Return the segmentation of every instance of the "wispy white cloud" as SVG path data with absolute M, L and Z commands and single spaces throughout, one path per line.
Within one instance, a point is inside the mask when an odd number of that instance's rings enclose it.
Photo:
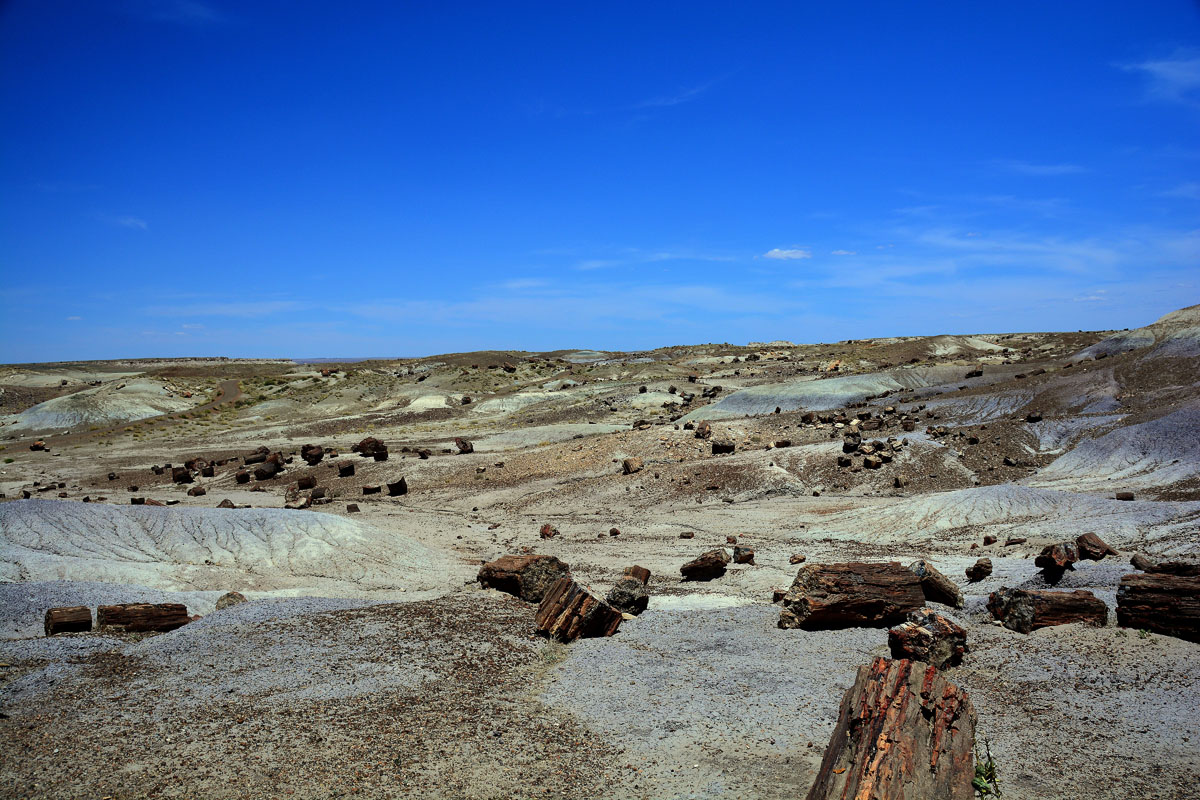
M 1200 103 L 1200 52 L 1182 49 L 1169 58 L 1149 59 L 1139 62 L 1118 65 L 1124 70 L 1141 74 L 1147 78 L 1147 92 L 1152 99 L 1196 105 Z
M 499 283 L 496 287 L 507 290 L 515 290 L 535 288 L 546 286 L 547 282 L 541 279 L 527 278 L 513 279 Z
M 585 271 L 636 264 L 676 261 L 724 262 L 737 261 L 735 257 L 720 254 L 697 252 L 685 250 L 666 250 L 650 251 L 637 248 L 623 248 L 606 257 L 589 258 L 578 261 L 573 265 L 574 269 Z
M 779 248 L 774 248 L 763 254 L 763 258 L 778 260 L 794 260 L 809 259 L 813 256 L 809 250 L 794 248 L 783 249 Z
M 682 90 L 673 94 L 648 99 L 633 105 L 634 109 L 660 108 L 674 106 L 689 102 L 699 97 L 712 87 L 715 81 L 710 81 Z
M 1160 193 L 1160 196 L 1166 197 L 1190 199 L 1200 199 L 1200 182 L 1185 182 Z
M 119 215 L 100 214 L 96 215 L 99 220 L 107 224 L 137 230 L 148 230 L 148 224 L 146 220 L 135 216 L 125 215 Z
M 857 251 L 851 251 L 843 249 L 832 250 L 831 253 L 833 255 L 842 256 L 846 256 L 857 255 Z
M 1040 164 L 1017 160 L 995 162 L 997 165 L 1009 171 L 1031 176 L 1057 176 L 1083 173 L 1087 171 L 1085 167 L 1075 164 L 1068 163 L 1048 164 Z
M 202 302 L 172 305 L 149 306 L 145 313 L 155 316 L 194 317 L 216 316 L 221 317 L 239 317 L 250 318 L 267 316 L 301 310 L 309 307 L 310 304 L 292 300 L 277 300 L 256 302 Z
M 72 315 L 65 318 L 69 321 L 78 321 L 82 320 L 82 316 Z

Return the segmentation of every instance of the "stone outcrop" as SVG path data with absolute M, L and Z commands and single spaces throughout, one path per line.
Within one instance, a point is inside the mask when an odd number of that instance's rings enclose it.
M 924 606 L 925 598 L 919 577 L 897 562 L 881 563 L 848 562 L 831 564 L 813 564 L 802 567 L 782 602 L 783 607 L 778 624 L 782 628 L 828 629 L 852 627 L 881 627 L 902 622 L 908 613 Z

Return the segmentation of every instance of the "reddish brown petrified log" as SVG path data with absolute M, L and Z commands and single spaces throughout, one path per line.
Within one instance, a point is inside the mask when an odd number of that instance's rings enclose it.
M 1153 573 L 1149 574 L 1130 574 L 1121 578 L 1117 595 L 1117 621 L 1119 626 L 1144 629 L 1194 642 L 1200 642 L 1200 576 Z
M 1076 540 L 1076 545 L 1080 559 L 1099 561 L 1108 555 L 1119 555 L 1118 551 L 1109 546 L 1094 533 L 1090 532 L 1080 535 Z
M 731 561 L 729 553 L 723 548 L 718 548 L 706 552 L 681 567 L 680 571 L 684 580 L 701 581 L 708 581 L 726 574 L 726 567 Z
M 1035 559 L 1035 565 L 1043 570 L 1048 574 L 1059 574 L 1068 569 L 1074 569 L 1073 564 L 1079 560 L 1079 553 L 1076 544 L 1069 542 L 1047 545 Z
M 408 494 L 408 486 L 405 477 L 400 477 L 397 481 L 387 483 L 388 495 L 391 496 L 402 496 Z
M 922 800 L 969 800 L 973 799 L 975 713 L 967 692 L 946 681 L 933 666 L 914 661 L 877 658 L 871 665 L 859 667 L 855 682 L 842 699 L 839 718 L 815 781 L 808 794 L 808 800 L 884 800 L 918 797 Z
M 569 565 L 552 556 L 535 554 L 531 555 L 506 555 L 483 565 L 478 574 L 477 579 L 483 587 L 496 589 L 513 595 L 528 602 L 539 603 L 543 600 L 549 588 L 562 578 L 569 577 Z
M 957 608 L 962 608 L 964 602 L 962 592 L 953 581 L 936 569 L 932 563 L 926 560 L 918 560 L 909 565 L 908 569 L 918 576 L 926 600 L 940 603 Z
M 802 567 L 785 597 L 778 625 L 782 628 L 826 629 L 852 627 L 880 627 L 902 622 L 908 613 L 923 606 L 925 599 L 919 577 L 897 562 L 883 563 L 848 562 L 832 564 L 813 564 Z
M 157 604 L 133 603 L 97 607 L 97 627 L 109 626 L 122 627 L 129 632 L 162 631 L 170 631 L 187 624 L 190 619 L 185 605 L 177 603 L 163 603 Z
M 44 630 L 46 636 L 67 632 L 86 632 L 92 630 L 92 617 L 90 608 L 83 606 L 75 606 L 71 607 L 59 607 L 47 609 L 44 620 Z
M 911 613 L 907 621 L 889 631 L 889 646 L 893 658 L 904 658 L 929 663 L 939 668 L 959 664 L 968 649 L 965 629 L 944 616 L 926 608 Z
M 1047 591 L 1003 588 L 989 595 L 987 606 L 992 615 L 1003 623 L 1004 627 L 1022 633 L 1027 633 L 1040 628 L 1077 622 L 1102 627 L 1107 623 L 1107 605 L 1090 592 L 1082 590 L 1068 591 Z
M 635 565 L 634 566 L 626 567 L 623 572 L 624 575 L 632 576 L 638 578 L 644 585 L 648 583 L 651 573 L 649 569 Z
M 542 601 L 535 617 L 535 627 L 539 633 L 564 642 L 569 642 L 581 637 L 610 636 L 616 632 L 622 619 L 621 614 L 568 576 L 560 579 L 551 587 Z

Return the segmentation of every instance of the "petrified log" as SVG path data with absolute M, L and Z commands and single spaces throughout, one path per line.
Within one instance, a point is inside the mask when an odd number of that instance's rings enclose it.
M 649 569 L 635 565 L 625 568 L 623 574 L 627 576 L 637 577 L 644 585 L 648 584 L 651 574 Z
M 731 559 L 729 553 L 723 548 L 718 548 L 706 552 L 681 567 L 680 571 L 684 580 L 701 581 L 707 581 L 712 580 L 725 574 L 727 566 Z
M 903 658 L 930 663 L 939 668 L 961 664 L 962 656 L 968 651 L 965 629 L 944 616 L 926 608 L 912 612 L 907 621 L 889 631 L 889 646 L 893 658 Z
M 387 483 L 388 495 L 391 496 L 400 496 L 408 494 L 408 486 L 405 478 L 401 477 L 398 481 Z
M 338 474 L 339 478 L 350 477 L 355 475 L 355 466 L 352 462 L 340 464 L 338 466 Z
M 1107 623 L 1107 605 L 1088 591 L 1047 591 L 1014 589 L 1003 587 L 989 595 L 987 607 L 994 617 L 1011 630 L 1026 634 L 1040 628 L 1077 622 L 1102 627 Z
M 247 484 L 250 480 L 250 475 L 247 471 L 243 470 L 239 470 L 235 475 L 235 479 L 236 483 L 241 484 Z
M 370 495 L 377 494 L 381 493 L 381 486 L 363 486 L 362 491 L 363 495 Z
M 538 633 L 567 643 L 581 637 L 610 636 L 616 632 L 622 619 L 621 613 L 605 603 L 569 577 L 562 577 L 548 590 L 535 615 L 535 627 Z
M 714 455 L 735 453 L 736 445 L 732 440 L 726 439 L 720 439 L 711 441 L 711 453 Z
M 1035 559 L 1035 565 L 1050 575 L 1059 574 L 1068 569 L 1074 569 L 1073 564 L 1079 560 L 1079 552 L 1077 546 L 1069 541 L 1051 545 L 1047 545 Z
M 127 632 L 170 631 L 187 624 L 190 619 L 185 605 L 177 603 L 150 604 L 146 603 L 132 603 L 115 605 L 99 606 L 97 610 L 97 627 L 123 627 Z
M 219 503 L 217 507 L 222 508 L 231 509 L 236 507 L 232 501 L 226 498 Z
M 882 563 L 849 562 L 830 564 L 813 564 L 802 567 L 782 602 L 783 606 L 778 624 L 780 628 L 831 629 L 851 627 L 881 627 L 902 622 L 908 613 L 923 606 L 925 600 L 919 577 L 898 562 Z
M 1080 557 L 1089 561 L 1098 561 L 1106 556 L 1120 556 L 1118 552 L 1107 545 L 1100 537 L 1093 533 L 1084 533 L 1075 540 L 1075 547 Z
M 186 467 L 174 467 L 172 470 L 172 479 L 174 483 L 180 484 L 191 483 L 193 480 L 192 476 Z
M 698 439 L 709 439 L 712 435 L 712 429 L 710 423 L 707 421 L 701 421 L 696 423 L 694 436 Z
M 187 495 L 194 497 L 202 496 L 206 495 L 206 489 L 202 486 L 196 485 L 198 486 L 194 486 L 187 491 Z
M 254 470 L 254 478 L 259 481 L 269 480 L 275 477 L 280 471 L 280 466 L 278 462 L 268 460 Z
M 506 555 L 483 565 L 478 574 L 477 579 L 483 587 L 496 589 L 513 595 L 528 602 L 539 603 L 543 600 L 548 590 L 559 580 L 570 576 L 569 565 L 552 556 L 534 554 L 530 555 Z
M 622 465 L 623 473 L 627 475 L 636 473 L 640 471 L 644 468 L 644 464 L 642 458 L 631 457 L 623 460 Z
M 734 546 L 733 558 L 734 562 L 740 564 L 754 564 L 755 552 L 753 548 L 741 545 Z
M 625 576 L 611 589 L 606 598 L 607 603 L 620 612 L 637 615 L 647 608 L 649 596 L 644 583 L 638 578 L 634 576 Z
M 46 612 L 44 619 L 44 629 L 46 637 L 60 633 L 71 632 L 89 632 L 92 628 L 92 617 L 90 608 L 83 606 L 49 608 Z
M 215 477 L 215 468 L 211 463 L 201 468 L 200 472 L 202 477 L 211 478 Z
M 460 454 L 469 454 L 474 452 L 473 444 L 470 441 L 456 436 L 455 440 L 455 444 L 458 449 Z
M 373 460 L 377 462 L 383 462 L 388 460 L 388 454 L 389 456 L 387 449 L 382 451 L 376 451 L 372 456 Z
M 359 513 L 360 511 L 359 506 L 356 504 L 350 503 L 352 504 L 347 504 L 346 509 L 346 513 Z
M 1134 568 L 1147 572 L 1165 574 L 1187 576 L 1200 576 L 1200 563 L 1178 562 L 1158 562 L 1141 554 L 1136 554 L 1131 561 Z
M 261 446 L 253 452 L 245 456 L 243 460 L 246 466 L 265 462 L 267 458 L 270 454 L 270 450 L 264 446 Z
M 979 558 L 975 564 L 965 570 L 965 574 L 970 582 L 978 582 L 983 580 L 992 574 L 993 567 L 990 558 Z
M 1144 629 L 1194 642 L 1200 642 L 1200 576 L 1160 574 L 1131 574 L 1122 577 L 1117 591 L 1117 622 L 1119 626 Z
M 310 466 L 314 466 L 320 463 L 324 457 L 324 449 L 318 445 L 312 444 L 306 444 L 301 448 L 300 453 L 302 459 Z
M 871 665 L 859 667 L 855 682 L 845 695 L 840 706 L 839 720 L 827 747 L 816 779 L 807 796 L 808 800 L 889 800 L 893 798 L 918 798 L 922 800 L 970 800 L 976 795 L 972 784 L 975 774 L 974 745 L 975 711 L 966 691 L 945 680 L 935 667 L 917 661 L 876 658 Z
M 316 478 L 312 476 L 303 476 L 297 479 L 297 489 L 303 491 L 313 489 L 316 484 Z
M 922 590 L 926 600 L 940 603 L 957 608 L 962 608 L 964 602 L 962 593 L 954 582 L 935 568 L 931 563 L 925 560 L 918 560 L 909 565 L 908 569 L 914 573 L 920 580 Z

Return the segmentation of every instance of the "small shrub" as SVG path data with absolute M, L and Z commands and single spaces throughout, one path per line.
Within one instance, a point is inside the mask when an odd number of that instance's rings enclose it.
M 976 758 L 975 775 L 972 784 L 978 797 L 984 798 L 991 797 L 1000 797 L 1001 793 L 998 782 L 996 765 L 990 751 L 990 743 L 985 737 L 984 742 L 984 749 L 982 757 L 977 744 L 975 754 Z

